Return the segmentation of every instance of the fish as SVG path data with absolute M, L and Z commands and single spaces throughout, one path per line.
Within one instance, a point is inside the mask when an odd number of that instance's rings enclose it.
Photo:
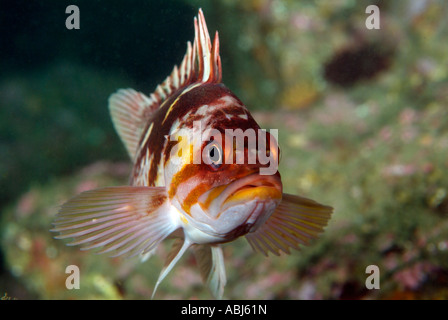
M 193 252 L 203 281 L 215 298 L 222 299 L 227 280 L 224 261 L 223 245 L 244 236 L 254 251 L 266 255 L 291 254 L 292 249 L 299 250 L 321 234 L 332 215 L 333 208 L 301 196 L 284 193 L 278 166 L 280 153 L 275 130 L 262 130 L 247 108 L 235 94 L 223 84 L 218 32 L 211 41 L 202 8 L 194 19 L 194 42 L 187 42 L 187 50 L 179 66 L 175 66 L 169 76 L 149 96 L 130 88 L 120 89 L 109 97 L 108 104 L 113 124 L 126 149 L 133 164 L 129 185 L 104 187 L 83 192 L 61 205 L 50 230 L 57 233 L 56 239 L 72 239 L 68 246 L 80 245 L 82 250 L 96 249 L 98 253 L 107 253 L 112 256 L 139 257 L 144 261 L 155 252 L 158 246 L 166 239 L 174 239 L 152 293 L 153 299 L 161 282 L 189 248 Z

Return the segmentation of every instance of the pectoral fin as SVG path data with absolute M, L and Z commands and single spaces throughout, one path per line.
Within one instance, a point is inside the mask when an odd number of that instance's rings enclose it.
M 115 256 L 126 254 L 130 256 L 147 253 L 179 227 L 170 216 L 165 187 L 137 187 L 125 186 L 123 187 L 110 187 L 88 191 L 80 194 L 62 205 L 57 217 L 53 223 L 54 227 L 51 231 L 60 233 L 55 238 L 59 239 L 74 238 L 73 242 L 67 245 L 83 245 L 82 250 L 97 248 L 103 248 L 98 253 L 113 252 Z
M 226 281 L 226 273 L 225 268 L 222 248 L 218 245 L 211 246 L 209 245 L 194 245 L 194 252 L 200 271 L 204 283 L 208 286 L 212 293 L 215 298 L 220 299 L 222 298 Z
M 306 245 L 320 234 L 330 218 L 334 208 L 328 206 L 322 205 L 312 200 L 293 195 L 283 194 L 282 201 L 268 220 L 259 228 L 255 232 L 247 234 L 246 237 L 253 249 L 262 253 L 267 256 L 269 251 L 278 256 L 281 250 L 289 255 L 291 247 L 299 251 L 299 245 Z

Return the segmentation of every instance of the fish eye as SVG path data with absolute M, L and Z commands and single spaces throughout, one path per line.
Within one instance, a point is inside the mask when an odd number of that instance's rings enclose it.
M 214 169 L 218 169 L 222 164 L 222 154 L 223 154 L 221 146 L 216 142 L 215 141 L 211 141 L 205 148 L 204 152 L 205 158 L 205 163 L 209 165 Z

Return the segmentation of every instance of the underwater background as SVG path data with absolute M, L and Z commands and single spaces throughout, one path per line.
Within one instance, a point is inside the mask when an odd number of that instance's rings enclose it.
M 186 50 L 186 42 L 194 37 L 193 18 L 202 6 L 210 32 L 219 31 L 224 83 L 245 103 L 262 128 L 278 128 L 282 157 L 280 166 L 285 192 L 301 195 L 335 207 L 335 211 L 324 234 L 310 246 L 289 256 L 267 257 L 254 253 L 244 238 L 224 246 L 228 282 L 223 296 L 229 299 L 448 299 L 448 25 L 448 4 L 441 0 L 376 1 L 214 0 L 127 1 L 121 0 L 1 0 L 0 9 L 0 299 L 150 299 L 167 250 L 163 245 L 149 261 L 143 263 L 84 252 L 53 239 L 49 229 L 60 204 L 82 191 L 98 187 L 127 184 L 131 165 L 124 147 L 113 128 L 107 107 L 107 98 L 119 88 L 134 88 L 149 95 L 181 60 Z M 192 254 L 187 254 L 157 290 L 156 299 L 210 299 L 211 295 L 203 285 Z M 81 273 L 81 289 L 69 290 L 65 287 L 67 265 L 78 265 Z M 68 5 L 77 5 L 80 11 L 80 29 L 66 29 Z M 367 5 L 377 5 L 380 11 L 380 29 L 367 29 Z M 380 289 L 367 289 L 368 265 L 378 266 Z

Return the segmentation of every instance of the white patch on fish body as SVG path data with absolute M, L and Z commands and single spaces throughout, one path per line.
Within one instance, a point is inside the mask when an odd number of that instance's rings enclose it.
M 241 226 L 248 219 L 246 215 L 240 214 L 243 212 L 255 212 L 258 204 L 258 202 L 255 198 L 254 200 L 231 207 L 224 212 L 218 213 L 223 217 L 213 217 L 203 210 L 198 203 L 194 204 L 191 208 L 191 215 L 194 220 L 192 224 L 196 224 L 196 229 L 201 229 L 205 232 L 215 235 L 215 241 L 222 241 L 228 233 L 232 231 L 237 226 Z
M 205 116 L 206 115 L 209 113 L 210 113 L 210 107 L 207 105 L 203 105 L 197 109 L 195 113 L 197 115 Z
M 149 171 L 153 158 L 153 154 L 150 154 L 147 149 L 144 157 L 142 162 L 141 160 L 139 174 L 134 178 L 133 185 L 138 186 L 148 186 L 149 183 L 147 179 L 148 174 L 141 174 Z
M 244 105 L 240 104 L 238 100 L 233 97 L 229 95 L 225 95 L 218 99 L 219 102 L 222 107 L 229 106 L 235 106 L 240 107 L 244 109 L 246 109 L 246 107 Z
M 146 132 L 144 138 L 141 143 L 137 153 L 136 152 L 137 156 L 141 152 L 143 147 L 145 146 L 152 131 L 154 124 L 155 123 L 151 123 L 150 126 Z
M 180 123 L 179 119 L 176 119 L 173 123 L 171 127 L 169 132 L 169 136 L 165 137 L 168 139 L 171 136 L 175 136 L 182 128 L 180 127 Z
M 224 113 L 227 120 L 231 120 L 233 117 L 233 115 L 230 115 L 226 113 L 223 111 L 223 113 Z

